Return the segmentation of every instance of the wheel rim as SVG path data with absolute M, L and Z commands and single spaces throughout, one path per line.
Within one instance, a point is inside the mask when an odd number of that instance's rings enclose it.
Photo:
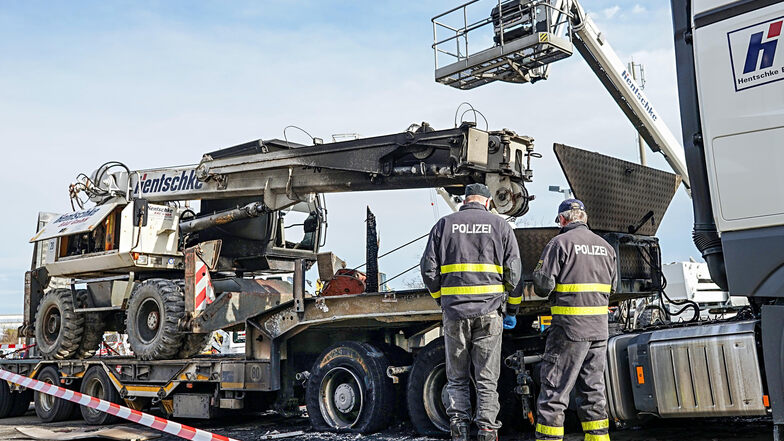
M 322 416 L 329 426 L 339 429 L 353 427 L 361 417 L 364 404 L 364 394 L 361 382 L 357 375 L 349 369 L 344 367 L 335 367 L 326 374 L 320 383 L 320 396 L 319 405 Z
M 103 384 L 98 378 L 94 377 L 89 379 L 84 389 L 84 393 L 93 397 L 101 399 L 105 399 L 104 393 L 105 393 Z M 92 415 L 98 415 L 103 413 L 97 410 L 87 407 L 82 408 Z
M 158 302 L 152 298 L 148 298 L 142 302 L 139 309 L 136 322 L 139 338 L 145 343 L 149 343 L 153 341 L 158 334 L 161 323 L 161 308 Z
M 432 423 L 439 429 L 443 431 L 449 431 L 450 425 L 444 402 L 448 399 L 447 388 L 446 390 L 447 382 L 445 364 L 436 365 L 426 378 L 424 384 L 422 397 L 426 414 Z
M 41 392 L 38 392 L 39 396 L 39 402 L 42 409 L 47 413 L 52 411 L 56 399 L 53 395 L 45 394 Z M 48 384 L 55 384 L 52 380 L 47 378 L 47 379 L 41 380 Z
M 56 305 L 52 305 L 47 308 L 43 316 L 43 330 L 42 335 L 46 344 L 50 345 L 54 344 L 59 336 L 62 322 L 62 316 L 59 309 Z

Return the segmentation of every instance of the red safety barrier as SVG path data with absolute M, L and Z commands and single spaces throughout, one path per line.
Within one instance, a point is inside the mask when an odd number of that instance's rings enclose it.
M 202 441 L 237 441 L 237 440 L 171 421 L 84 394 L 0 369 L 0 378 L 18 385 L 98 410 L 157 430 L 189 440 Z

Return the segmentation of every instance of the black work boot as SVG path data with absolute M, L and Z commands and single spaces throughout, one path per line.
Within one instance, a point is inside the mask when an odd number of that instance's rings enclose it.
M 464 421 L 452 420 L 450 423 L 451 441 L 469 441 L 468 429 L 469 429 L 468 423 Z
M 477 441 L 497 441 L 498 439 L 497 431 L 494 429 L 479 429 L 477 436 Z

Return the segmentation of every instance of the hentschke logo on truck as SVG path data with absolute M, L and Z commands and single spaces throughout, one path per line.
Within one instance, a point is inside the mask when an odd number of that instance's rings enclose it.
M 784 56 L 776 57 L 777 53 L 781 53 L 784 49 L 778 49 L 784 22 L 784 17 L 779 17 L 774 19 L 732 31 L 728 33 L 728 41 L 735 85 L 735 90 L 739 91 L 770 83 L 784 79 Z

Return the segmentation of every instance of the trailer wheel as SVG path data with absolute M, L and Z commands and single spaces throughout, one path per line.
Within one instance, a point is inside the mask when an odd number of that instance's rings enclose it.
M 306 402 L 309 418 L 314 429 L 321 431 L 337 431 L 368 434 L 387 427 L 394 413 L 395 395 L 392 382 L 386 375 L 386 370 L 389 365 L 386 354 L 369 343 L 348 341 L 335 344 L 326 349 L 319 357 L 313 367 L 306 388 Z
M 31 400 L 31 392 L 29 389 L 21 392 L 15 392 L 11 391 L 9 384 L 5 381 L 0 380 L 0 418 L 16 417 L 22 415 L 28 411 Z
M 208 333 L 206 334 L 186 334 L 181 347 L 177 354 L 176 358 L 181 359 L 191 358 L 201 353 L 210 342 L 212 337 L 212 333 Z
M 33 399 L 33 390 L 29 389 L 19 392 L 11 392 L 13 399 L 13 403 L 11 411 L 7 417 L 16 417 L 24 415 L 29 410 L 30 404 Z
M 75 408 L 75 404 L 69 401 L 36 391 L 34 398 L 35 410 L 38 417 L 45 423 L 51 422 L 62 421 L 70 418 Z M 60 376 L 57 370 L 52 366 L 46 366 L 37 376 L 38 380 L 52 385 L 60 386 Z
M 41 301 L 36 312 L 34 333 L 35 333 L 37 348 L 45 359 L 64 359 L 71 358 L 76 355 L 82 339 L 84 322 L 84 317 L 74 312 L 74 303 L 71 290 L 67 289 L 56 289 L 47 293 Z
M 84 329 L 81 342 L 76 354 L 76 358 L 83 359 L 91 358 L 98 350 L 102 341 L 106 326 L 106 314 L 93 312 L 83 314 L 84 318 Z M 88 291 L 84 289 L 76 291 L 77 301 L 80 307 L 88 307 L 87 301 Z
M 407 400 L 409 417 L 416 431 L 423 436 L 442 436 L 450 430 L 450 420 L 444 404 L 447 383 L 446 370 L 445 344 L 443 338 L 438 338 L 430 343 L 421 350 L 416 357 L 409 373 L 407 388 Z
M 139 284 L 134 290 L 128 303 L 126 319 L 126 328 L 129 345 L 136 356 L 143 360 L 156 360 L 173 358 L 181 347 L 184 334 L 178 330 L 179 321 L 185 316 L 184 294 L 174 281 L 163 279 L 150 279 Z
M 88 369 L 82 380 L 80 392 L 87 395 L 117 404 L 120 404 L 120 396 L 101 366 L 96 365 Z M 90 425 L 101 425 L 112 424 L 119 419 L 114 415 L 84 406 L 80 406 L 81 414 L 86 423 Z

